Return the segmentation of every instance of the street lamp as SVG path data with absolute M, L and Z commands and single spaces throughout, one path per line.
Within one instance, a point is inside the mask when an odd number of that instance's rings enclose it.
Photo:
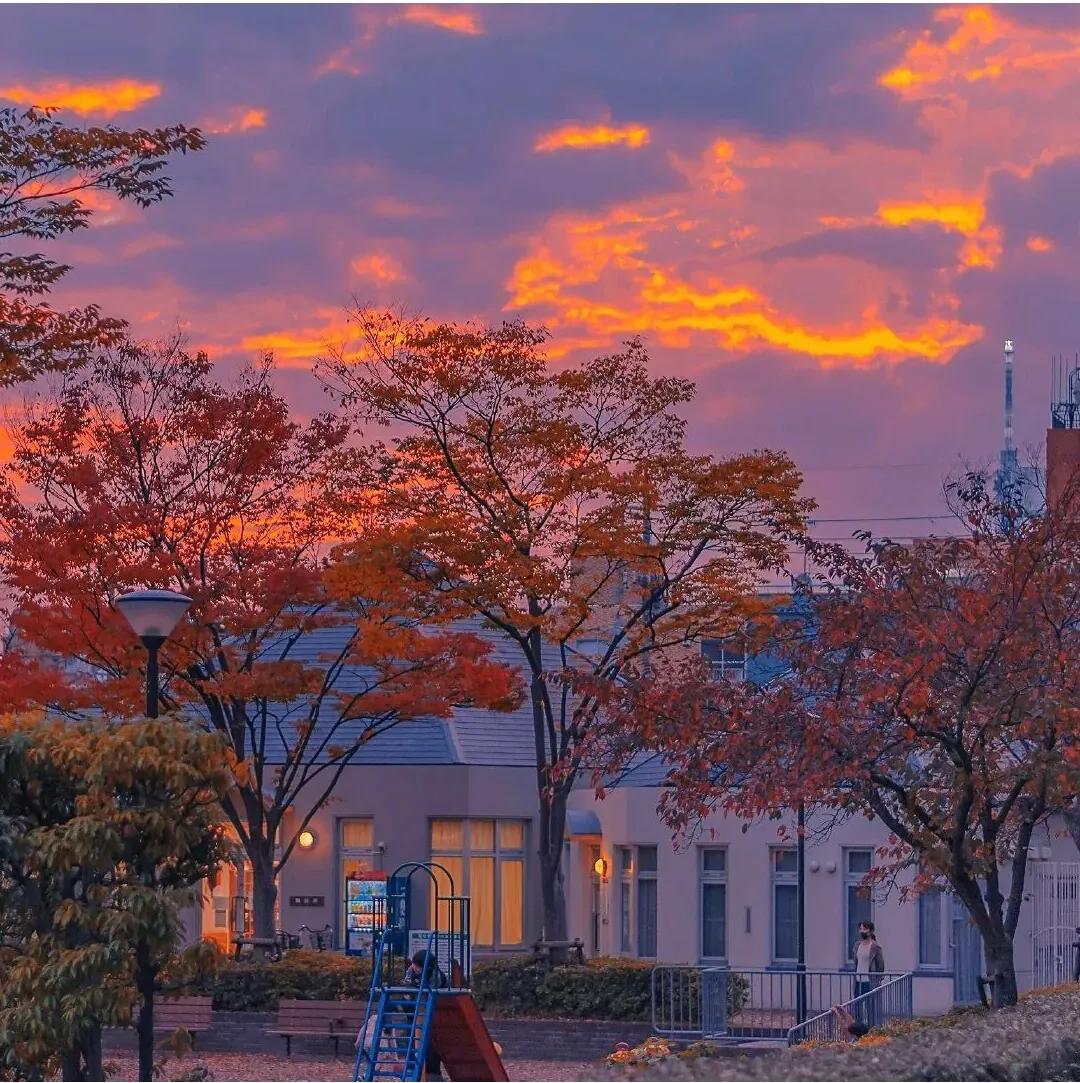
M 150 718 L 158 717 L 159 684 L 158 679 L 158 650 L 172 632 L 190 605 L 191 598 L 169 590 L 146 589 L 127 593 L 116 598 L 114 605 L 119 610 L 146 648 L 148 654 L 146 700 L 146 715 Z

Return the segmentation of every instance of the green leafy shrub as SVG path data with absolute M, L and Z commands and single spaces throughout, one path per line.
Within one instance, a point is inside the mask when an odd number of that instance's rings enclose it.
M 201 986 L 200 993 L 213 996 L 213 1006 L 216 1010 L 239 1011 L 275 1011 L 280 999 L 332 1000 L 345 999 L 362 999 L 368 995 L 371 971 L 370 961 L 331 953 L 306 950 L 292 950 L 278 962 L 228 961 L 220 966 L 216 975 Z
M 1015 1007 L 993 1011 L 974 1011 L 941 1017 L 949 1022 L 936 1025 L 904 1024 L 883 1028 L 856 1045 L 827 1045 L 814 1049 L 790 1049 L 758 1058 L 684 1059 L 674 1056 L 650 1063 L 647 1068 L 614 1069 L 596 1078 L 703 1081 L 786 1081 L 879 1080 L 883 1081 L 1042 1080 L 1080 1080 L 1080 986 L 1032 994 Z
M 562 1018 L 588 1018 L 624 1022 L 648 1022 L 651 1017 L 651 985 L 653 964 L 636 960 L 613 958 L 591 959 L 585 965 L 574 964 L 549 968 L 536 958 L 519 956 L 478 962 L 474 968 L 473 992 L 482 1010 L 504 1015 Z M 742 975 L 733 972 L 727 976 L 728 1015 L 734 1014 L 744 1006 L 749 996 L 749 981 Z M 685 992 L 696 999 L 698 991 L 688 984 Z

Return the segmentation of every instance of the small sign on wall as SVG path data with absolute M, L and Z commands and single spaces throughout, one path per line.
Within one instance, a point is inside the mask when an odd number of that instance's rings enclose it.
M 289 897 L 289 905 L 293 907 L 323 907 L 325 904 L 325 896 L 319 895 L 295 895 Z

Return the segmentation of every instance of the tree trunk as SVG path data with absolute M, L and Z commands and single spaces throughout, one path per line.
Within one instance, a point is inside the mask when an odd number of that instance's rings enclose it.
M 541 846 L 539 854 L 540 861 L 543 940 L 553 942 L 567 941 L 568 931 L 563 862 L 563 840 L 566 815 L 566 795 L 560 790 L 541 795 Z M 549 958 L 554 965 L 565 962 L 568 956 L 568 948 L 557 946 L 549 949 Z
M 63 1081 L 73 1081 L 80 1083 L 87 1078 L 83 1065 L 82 1051 L 81 1047 L 77 1047 L 63 1054 L 61 1062 L 61 1076 Z
M 156 976 L 145 944 L 140 943 L 136 949 L 136 986 L 139 996 L 139 1014 L 136 1028 L 138 1039 L 139 1081 L 152 1081 L 154 1066 L 154 997 L 156 982 Z
M 89 1034 L 86 1041 L 84 1057 L 85 1061 L 87 1078 L 91 1080 L 105 1080 L 102 1056 L 102 1031 L 100 1026 L 95 1026 Z
M 988 938 L 984 935 L 984 950 L 986 966 L 986 977 L 992 981 L 992 1008 L 997 1008 L 1015 1005 L 1018 999 L 1017 982 L 1014 963 L 1012 938 L 1006 933 L 995 934 Z
M 272 845 L 268 845 L 265 851 L 252 856 L 252 879 L 253 935 L 260 939 L 273 939 L 276 933 L 276 927 L 274 915 L 278 892 L 274 868 Z M 264 946 L 256 945 L 255 956 L 265 956 L 266 950 Z

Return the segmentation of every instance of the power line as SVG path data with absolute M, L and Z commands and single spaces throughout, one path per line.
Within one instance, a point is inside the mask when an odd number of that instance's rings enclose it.
M 955 519 L 956 515 L 946 512 L 935 515 L 885 516 L 864 515 L 856 517 L 839 517 L 821 518 L 811 517 L 807 521 L 810 526 L 824 523 L 891 522 L 926 521 L 934 521 L 944 519 Z
M 801 473 L 818 472 L 872 471 L 881 470 L 928 469 L 943 469 L 954 468 L 961 464 L 954 462 L 946 463 L 909 463 L 887 464 L 850 464 L 830 466 L 797 466 Z

